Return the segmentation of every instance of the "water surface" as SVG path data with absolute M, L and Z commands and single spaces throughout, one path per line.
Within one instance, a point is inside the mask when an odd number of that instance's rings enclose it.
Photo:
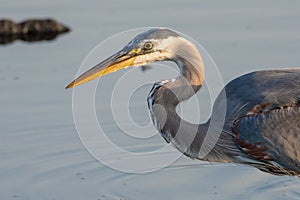
M 72 32 L 49 42 L 29 43 L 19 41 L 0 47 L 1 65 L 0 69 L 1 111 L 0 153 L 2 161 L 0 165 L 0 199 L 177 199 L 300 199 L 300 178 L 283 176 L 277 177 L 261 172 L 254 168 L 229 164 L 214 164 L 192 160 L 183 157 L 171 165 L 161 170 L 145 174 L 124 173 L 108 168 L 97 161 L 86 151 L 77 134 L 72 115 L 72 92 L 64 89 L 65 85 L 73 79 L 83 59 L 97 44 L 113 34 L 132 28 L 148 26 L 166 26 L 182 32 L 192 37 L 203 45 L 209 52 L 218 66 L 225 83 L 237 76 L 255 70 L 299 66 L 300 44 L 300 1 L 238 1 L 203 1 L 199 2 L 189 1 L 140 1 L 108 2 L 92 1 L 88 2 L 78 1 L 51 1 L 47 2 L 30 0 L 31 1 L 3 1 L 0 9 L 1 17 L 9 17 L 16 20 L 32 17 L 53 17 L 71 27 Z M 109 84 L 122 75 L 123 71 L 104 78 L 103 90 L 97 91 L 97 115 L 102 117 L 104 128 L 116 144 L 136 152 L 146 151 L 165 145 L 164 140 L 157 134 L 148 140 L 142 140 L 138 143 L 126 136 L 115 126 L 112 116 L 106 91 L 110 88 Z M 130 104 L 131 115 L 137 124 L 144 125 L 150 123 L 146 108 L 146 94 L 152 85 L 147 85 L 138 90 Z M 203 122 L 210 113 L 210 99 L 200 92 L 197 96 L 200 102 L 200 117 Z M 155 65 L 150 72 L 161 76 L 160 71 Z M 147 76 L 147 71 L 143 73 L 138 69 L 134 70 L 141 76 Z M 192 115 L 194 110 L 187 107 L 187 115 Z M 121 98 L 118 105 L 126 106 Z

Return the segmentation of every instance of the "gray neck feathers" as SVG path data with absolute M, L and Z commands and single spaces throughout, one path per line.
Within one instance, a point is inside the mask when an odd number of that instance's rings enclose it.
M 201 57 L 195 47 L 190 43 L 184 40 L 183 41 L 182 45 L 172 49 L 172 54 L 175 56 L 171 60 L 177 64 L 180 70 L 180 75 L 175 79 L 158 82 L 153 87 L 148 97 L 148 104 L 152 117 L 153 123 L 167 142 L 171 142 L 178 149 L 191 157 L 197 157 L 200 148 L 207 129 L 206 127 L 199 125 L 190 123 L 180 118 L 176 112 L 176 106 L 181 102 L 191 97 L 200 89 L 203 82 L 203 65 Z M 186 59 L 190 58 L 190 60 Z
M 210 125 L 210 121 L 204 124 L 192 124 L 180 118 L 180 117 L 176 112 L 176 106 L 181 102 L 191 97 L 200 89 L 204 79 L 204 72 L 202 59 L 194 45 L 182 38 L 176 40 L 176 42 L 171 42 L 167 49 L 169 54 L 173 56 L 167 60 L 174 61 L 178 66 L 180 70 L 180 75 L 175 79 L 163 81 L 155 83 L 148 97 L 148 103 L 153 123 L 166 141 L 171 143 L 180 151 L 190 157 L 204 160 L 217 161 L 235 159 L 231 156 L 226 155 L 232 155 L 239 151 L 233 141 L 231 135 L 223 132 L 219 136 L 219 130 L 209 129 Z M 214 143 L 215 139 L 213 138 L 217 138 L 216 144 Z

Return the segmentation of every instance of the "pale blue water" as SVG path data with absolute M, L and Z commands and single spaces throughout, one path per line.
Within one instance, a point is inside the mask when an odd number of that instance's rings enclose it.
M 119 2 L 109 1 L 105 2 L 95 1 L 8 1 L 1 1 L 0 13 L 2 17 L 9 17 L 15 20 L 20 20 L 30 17 L 53 17 L 71 27 L 73 31 L 49 42 L 27 43 L 19 41 L 0 47 L 0 89 L 1 93 L 0 104 L 1 115 L 0 148 L 0 199 L 150 199 L 300 199 L 300 179 L 292 177 L 277 177 L 263 173 L 254 168 L 229 164 L 213 164 L 197 161 L 191 161 L 184 157 L 170 166 L 155 172 L 144 174 L 130 174 L 111 169 L 101 164 L 88 153 L 79 139 L 72 116 L 72 92 L 63 89 L 74 77 L 81 63 L 86 56 L 97 44 L 113 34 L 132 28 L 148 26 L 166 26 L 182 32 L 192 37 L 203 45 L 213 58 L 226 82 L 241 74 L 258 69 L 292 67 L 299 67 L 300 43 L 300 2 L 296 1 L 210 1 L 127 1 Z M 129 136 L 124 136 L 115 125 L 110 110 L 109 99 L 106 92 L 111 90 L 109 84 L 116 80 L 125 71 L 104 78 L 103 90 L 97 92 L 97 113 L 102 119 L 103 129 L 109 133 L 113 142 L 135 152 L 142 152 L 162 146 L 166 143 L 157 134 L 148 140 L 132 141 Z M 142 88 L 134 95 L 129 108 L 133 119 L 137 124 L 144 125 L 150 123 L 146 107 L 146 96 L 151 84 Z M 210 99 L 201 98 L 201 92 L 198 96 L 201 104 L 201 118 L 206 119 L 209 114 Z M 150 72 L 141 73 L 137 68 L 135 73 L 141 76 L 148 76 Z M 161 75 L 159 69 L 153 68 L 151 73 Z M 118 106 L 125 106 L 123 99 L 119 99 Z M 192 114 L 193 109 L 187 108 L 187 115 Z

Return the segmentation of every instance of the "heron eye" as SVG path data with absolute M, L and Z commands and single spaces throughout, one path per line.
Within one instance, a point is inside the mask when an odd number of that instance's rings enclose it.
M 145 42 L 144 47 L 145 50 L 151 50 L 153 46 L 154 45 L 150 42 Z

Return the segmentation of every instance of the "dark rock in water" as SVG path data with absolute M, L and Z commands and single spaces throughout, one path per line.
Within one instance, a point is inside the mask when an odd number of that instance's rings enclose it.
M 70 31 L 70 29 L 66 26 L 52 19 L 30 19 L 19 23 L 15 23 L 14 21 L 7 19 L 3 19 L 1 20 L 0 21 L 0 44 L 6 44 L 14 41 L 18 39 L 31 42 L 36 41 L 46 40 L 50 40 L 54 39 L 58 35 Z
M 20 29 L 19 25 L 12 21 L 13 20 L 6 19 L 2 19 L 4 20 L 0 20 L 0 36 L 5 35 L 11 35 L 18 34 L 20 33 Z
M 21 33 L 24 34 L 35 34 L 61 33 L 68 32 L 70 29 L 64 25 L 61 24 L 52 19 L 46 19 L 42 20 L 36 19 L 30 19 L 32 20 L 27 20 L 20 23 L 19 24 Z

